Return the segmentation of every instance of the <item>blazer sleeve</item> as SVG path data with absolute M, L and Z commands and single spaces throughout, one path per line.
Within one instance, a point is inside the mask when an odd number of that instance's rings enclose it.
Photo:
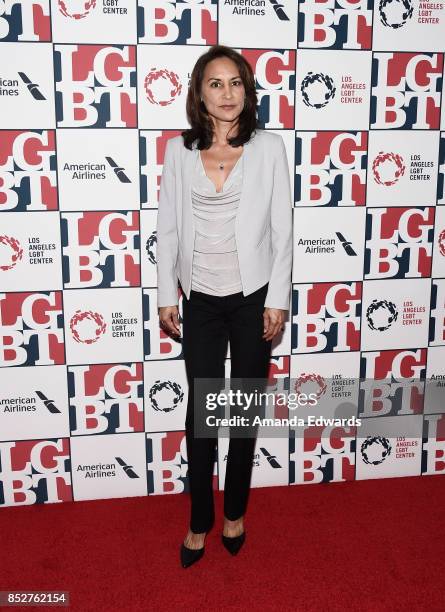
M 288 310 L 290 298 L 293 248 L 293 222 L 291 192 L 287 156 L 283 139 L 280 135 L 279 139 L 278 152 L 275 159 L 271 208 L 271 229 L 272 263 L 271 274 L 264 306 L 267 307 Z
M 157 307 L 178 305 L 178 280 L 176 272 L 176 264 L 178 253 L 178 237 L 176 213 L 175 174 L 174 161 L 171 141 L 169 140 L 166 146 L 163 169 L 161 179 L 156 231 L 157 235 Z

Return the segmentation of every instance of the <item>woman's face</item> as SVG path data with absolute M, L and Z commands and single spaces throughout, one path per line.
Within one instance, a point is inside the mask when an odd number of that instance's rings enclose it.
M 244 107 L 245 89 L 236 64 L 228 58 L 222 57 L 213 60 L 207 64 L 204 72 L 201 90 L 201 96 L 209 115 L 214 119 L 231 122 L 237 119 Z

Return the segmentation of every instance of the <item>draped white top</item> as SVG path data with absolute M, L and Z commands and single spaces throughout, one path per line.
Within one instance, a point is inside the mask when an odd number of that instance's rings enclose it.
M 212 295 L 223 296 L 243 291 L 242 287 L 235 238 L 235 219 L 240 198 L 243 167 L 243 153 L 239 158 L 225 181 L 221 192 L 217 192 L 214 183 L 206 175 L 200 152 L 199 151 L 192 179 L 191 190 L 194 219 L 196 232 L 192 268 L 192 282 L 191 289 Z

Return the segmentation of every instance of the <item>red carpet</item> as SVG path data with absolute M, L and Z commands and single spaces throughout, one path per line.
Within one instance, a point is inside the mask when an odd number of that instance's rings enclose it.
M 188 495 L 171 495 L 17 507 L 1 509 L 0 590 L 70 590 L 71 610 L 215 610 L 291 610 L 317 612 L 353 611 L 370 612 L 391 610 L 441 612 L 445 609 L 444 581 L 445 561 L 445 477 L 429 476 L 260 489 L 252 489 L 246 524 L 246 544 L 237 557 L 231 557 L 220 542 L 220 525 L 222 521 L 222 492 L 215 492 L 217 519 L 214 529 L 207 537 L 205 555 L 196 565 L 184 570 L 179 563 L 179 546 L 186 533 L 189 505 Z

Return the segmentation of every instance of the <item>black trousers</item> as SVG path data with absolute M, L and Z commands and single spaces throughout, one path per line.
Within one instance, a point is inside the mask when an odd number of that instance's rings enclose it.
M 190 530 L 195 533 L 201 533 L 210 529 L 214 523 L 213 472 L 216 455 L 216 437 L 210 438 L 195 436 L 195 399 L 194 378 L 220 379 L 222 383 L 217 392 L 224 387 L 225 358 L 227 353 L 227 343 L 230 342 L 231 378 L 254 378 L 267 380 L 272 341 L 263 340 L 264 326 L 263 312 L 268 283 L 248 296 L 241 292 L 225 296 L 215 296 L 191 290 L 190 299 L 183 298 L 183 321 L 182 340 L 189 390 L 185 428 L 188 460 L 188 472 L 191 509 Z M 236 520 L 245 514 L 248 499 L 256 438 L 251 437 L 230 437 L 224 489 L 224 514 L 230 520 Z

